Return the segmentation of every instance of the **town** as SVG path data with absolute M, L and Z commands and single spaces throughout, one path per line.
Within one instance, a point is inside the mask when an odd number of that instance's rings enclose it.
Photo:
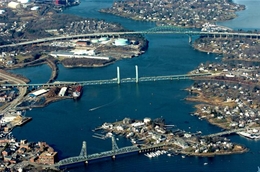
M 193 48 L 203 52 L 219 54 L 221 62 L 217 63 L 205 62 L 189 73 L 191 74 L 210 73 L 211 75 L 196 78 L 193 85 L 186 91 L 190 93 L 186 100 L 190 101 L 203 102 L 196 106 L 196 112 L 191 113 L 199 118 L 228 131 L 239 129 L 237 134 L 255 140 L 260 139 L 259 122 L 260 113 L 258 112 L 259 104 L 259 65 L 255 65 L 259 60 L 258 50 L 260 41 L 256 38 L 244 37 L 205 37 L 201 36 L 192 43 Z M 1 76 L 1 84 L 7 83 L 24 84 L 30 82 L 27 78 L 9 73 L 6 69 L 11 69 L 37 65 L 47 63 L 53 71 L 48 83 L 54 83 L 58 73 L 57 63 L 61 63 L 66 67 L 102 67 L 125 58 L 132 58 L 143 54 L 148 48 L 148 41 L 142 34 L 115 37 L 90 37 L 86 39 L 79 39 L 45 42 L 36 45 L 2 48 L 0 56 Z M 0 163 L 1 170 L 18 171 L 36 170 L 40 171 L 48 165 L 52 165 L 58 162 L 57 152 L 45 142 L 32 143 L 26 140 L 16 140 L 12 133 L 12 129 L 17 126 L 22 126 L 33 118 L 25 116 L 27 110 L 38 107 L 43 107 L 52 102 L 67 99 L 75 98 L 74 92 L 83 88 L 73 85 L 68 87 L 60 86 L 41 88 L 9 88 L 1 87 L 0 93 L 1 113 L 1 121 L 0 137 L 2 161 Z M 12 44 L 30 40 L 35 40 L 48 37 L 53 37 L 91 33 L 119 32 L 126 31 L 121 25 L 107 22 L 103 20 L 87 19 L 74 16 L 65 16 L 61 12 L 66 8 L 79 4 L 79 1 L 57 1 L 44 4 L 38 1 L 1 2 L 0 9 L 0 45 Z M 153 120 L 148 117 L 142 120 L 135 120 L 128 118 L 113 123 L 107 122 L 98 128 L 104 130 L 109 134 L 122 135 L 134 145 L 142 146 L 164 144 L 163 152 L 145 153 L 149 158 L 165 153 L 169 156 L 180 154 L 184 157 L 188 155 L 197 156 L 209 156 L 247 152 L 247 147 L 231 142 L 228 138 L 217 136 L 204 136 L 200 133 L 190 133 L 171 127 L 161 118 Z M 100 11 L 138 20 L 152 21 L 160 25 L 169 25 L 200 29 L 204 27 L 204 31 L 212 32 L 212 30 L 205 30 L 206 26 L 217 26 L 211 23 L 232 19 L 236 17 L 235 12 L 246 9 L 244 5 L 235 4 L 229 1 L 216 0 L 212 1 L 157 1 L 149 2 L 115 1 L 111 8 L 104 9 Z M 229 28 L 217 27 L 225 30 L 213 30 L 221 32 L 232 32 Z

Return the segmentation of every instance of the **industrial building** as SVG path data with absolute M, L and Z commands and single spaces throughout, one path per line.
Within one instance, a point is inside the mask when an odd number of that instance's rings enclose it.
M 67 87 L 62 87 L 58 95 L 59 96 L 63 97 L 65 94 L 67 90 Z
M 49 91 L 50 90 L 40 89 L 42 90 L 38 90 L 34 92 L 29 94 L 30 97 L 38 97 L 38 96 L 43 94 Z

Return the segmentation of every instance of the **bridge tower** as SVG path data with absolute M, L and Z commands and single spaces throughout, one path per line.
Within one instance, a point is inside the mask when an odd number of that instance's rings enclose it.
M 138 67 L 139 66 L 135 65 L 136 73 L 136 83 L 138 83 Z
M 87 148 L 86 141 L 83 141 L 82 146 L 82 148 L 79 156 L 87 157 Z
M 117 149 L 119 149 L 114 137 L 114 135 L 111 136 L 112 144 L 112 150 L 113 154 L 112 158 L 115 159 L 115 153 Z
M 117 69 L 117 83 L 120 84 L 120 70 L 118 66 Z

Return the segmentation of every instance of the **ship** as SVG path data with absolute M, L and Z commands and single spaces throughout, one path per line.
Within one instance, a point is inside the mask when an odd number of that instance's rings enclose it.
M 72 94 L 73 98 L 76 99 L 80 98 L 81 95 L 83 90 L 82 87 L 83 86 L 77 86 L 75 90 Z

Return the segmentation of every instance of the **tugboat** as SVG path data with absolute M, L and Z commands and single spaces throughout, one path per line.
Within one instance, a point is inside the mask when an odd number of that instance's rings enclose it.
M 81 95 L 83 90 L 82 87 L 83 86 L 78 85 L 80 86 L 77 86 L 75 90 L 72 94 L 73 98 L 76 99 L 80 98 Z

